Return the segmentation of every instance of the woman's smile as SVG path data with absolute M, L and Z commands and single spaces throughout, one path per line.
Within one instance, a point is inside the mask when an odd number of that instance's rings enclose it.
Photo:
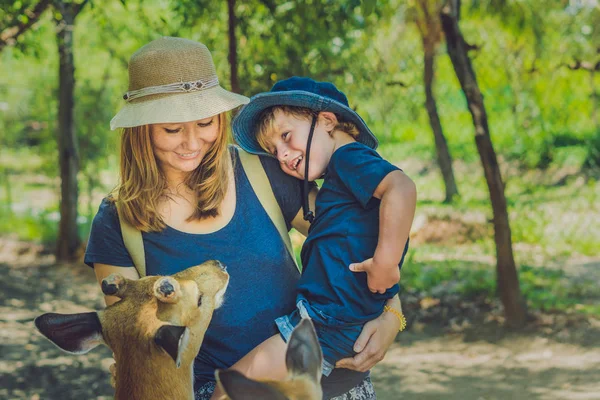
M 185 160 L 190 160 L 196 158 L 201 152 L 201 150 L 197 150 L 197 151 L 189 153 L 175 152 L 179 157 Z

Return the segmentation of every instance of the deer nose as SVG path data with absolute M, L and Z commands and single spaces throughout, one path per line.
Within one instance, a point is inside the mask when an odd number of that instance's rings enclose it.
M 155 282 L 154 287 L 154 294 L 157 298 L 160 301 L 168 303 L 176 303 L 179 299 L 181 293 L 181 289 L 179 283 L 175 278 L 171 277 L 163 277 Z
M 116 284 L 113 284 L 109 283 L 105 280 L 103 280 L 102 283 L 101 287 L 102 291 L 105 295 L 113 295 L 117 293 L 118 292 L 118 288 Z
M 125 278 L 121 275 L 117 273 L 114 273 L 103 279 L 101 283 L 101 287 L 103 294 L 107 295 L 111 295 L 120 297 L 123 295 L 125 286 L 126 286 L 126 282 Z
M 227 267 L 223 263 L 218 260 L 213 260 L 215 259 L 206 261 L 207 266 L 208 265 L 210 264 L 210 265 L 218 267 L 221 271 L 226 272 L 227 272 Z
M 221 261 L 216 260 L 216 263 L 219 268 L 223 271 L 226 272 L 227 270 L 227 266 L 220 262 Z

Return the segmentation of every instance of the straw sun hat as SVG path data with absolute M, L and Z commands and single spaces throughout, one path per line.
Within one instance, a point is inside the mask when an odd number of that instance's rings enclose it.
M 247 97 L 227 91 L 220 86 L 210 52 L 205 45 L 191 40 L 169 37 L 162 37 L 144 46 L 132 55 L 129 64 L 129 88 L 122 98 L 127 102 L 110 123 L 111 130 L 127 127 L 132 127 L 156 123 L 178 123 L 199 120 L 231 110 L 250 101 Z

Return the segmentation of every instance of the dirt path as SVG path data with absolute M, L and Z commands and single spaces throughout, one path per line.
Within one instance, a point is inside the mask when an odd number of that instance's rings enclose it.
M 398 344 L 373 371 L 373 379 L 380 399 L 471 399 L 476 400 L 515 399 L 600 399 L 600 347 L 574 343 L 571 337 L 560 339 L 551 339 L 539 334 L 517 335 L 507 335 L 500 340 L 486 341 L 488 334 L 472 335 L 458 334 L 423 339 L 409 333 L 408 344 Z
M 44 253 L 42 248 L 8 240 L 0 239 L 0 275 L 2 279 L 0 286 L 0 376 L 0 399 L 78 399 L 110 399 L 113 392 L 108 380 L 108 369 L 111 353 L 105 346 L 84 355 L 74 356 L 63 352 L 40 335 L 34 327 L 33 318 L 45 312 L 74 313 L 100 309 L 103 304 L 92 270 L 86 266 L 53 266 L 53 257 Z
M 467 400 L 516 399 L 600 399 L 600 320 L 564 316 L 540 315 L 525 334 L 505 333 L 494 321 L 469 327 L 459 333 L 451 327 L 414 323 L 411 330 L 401 335 L 384 360 L 372 371 L 379 399 L 463 399 Z M 0 399 L 110 399 L 113 392 L 108 382 L 109 349 L 101 347 L 85 355 L 75 356 L 65 354 L 39 335 L 33 326 L 33 317 L 45 312 L 79 312 L 102 308 L 103 303 L 92 270 L 83 265 L 55 266 L 52 258 L 42 248 L 10 240 L 0 239 L 0 273 L 3 278 L 0 291 Z

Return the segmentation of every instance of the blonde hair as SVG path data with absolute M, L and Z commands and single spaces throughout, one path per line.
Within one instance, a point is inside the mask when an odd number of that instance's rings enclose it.
M 274 130 L 275 116 L 275 112 L 279 111 L 299 119 L 311 120 L 313 117 L 317 118 L 320 113 L 318 111 L 303 107 L 282 105 L 276 105 L 263 110 L 259 117 L 258 127 L 256 137 L 257 141 L 263 150 L 268 152 L 270 147 L 270 135 Z M 356 139 L 358 137 L 359 133 L 358 129 L 354 123 L 342 120 L 342 118 L 337 114 L 335 114 L 338 121 L 338 123 L 334 128 L 334 130 L 342 131 Z
M 112 201 L 120 201 L 122 212 L 121 218 L 134 227 L 143 232 L 160 231 L 167 227 L 158 210 L 159 203 L 166 197 L 167 182 L 157 162 L 153 149 L 149 125 L 135 127 L 123 129 L 121 140 L 120 171 L 120 181 L 118 186 L 112 191 L 111 196 Z M 219 133 L 215 142 L 204 156 L 201 163 L 194 171 L 190 172 L 185 181 L 186 186 L 195 192 L 197 197 L 197 203 L 194 213 L 188 217 L 188 221 L 195 220 L 218 215 L 218 210 L 225 196 L 228 184 L 229 153 L 228 148 L 228 120 L 225 112 L 218 115 Z

